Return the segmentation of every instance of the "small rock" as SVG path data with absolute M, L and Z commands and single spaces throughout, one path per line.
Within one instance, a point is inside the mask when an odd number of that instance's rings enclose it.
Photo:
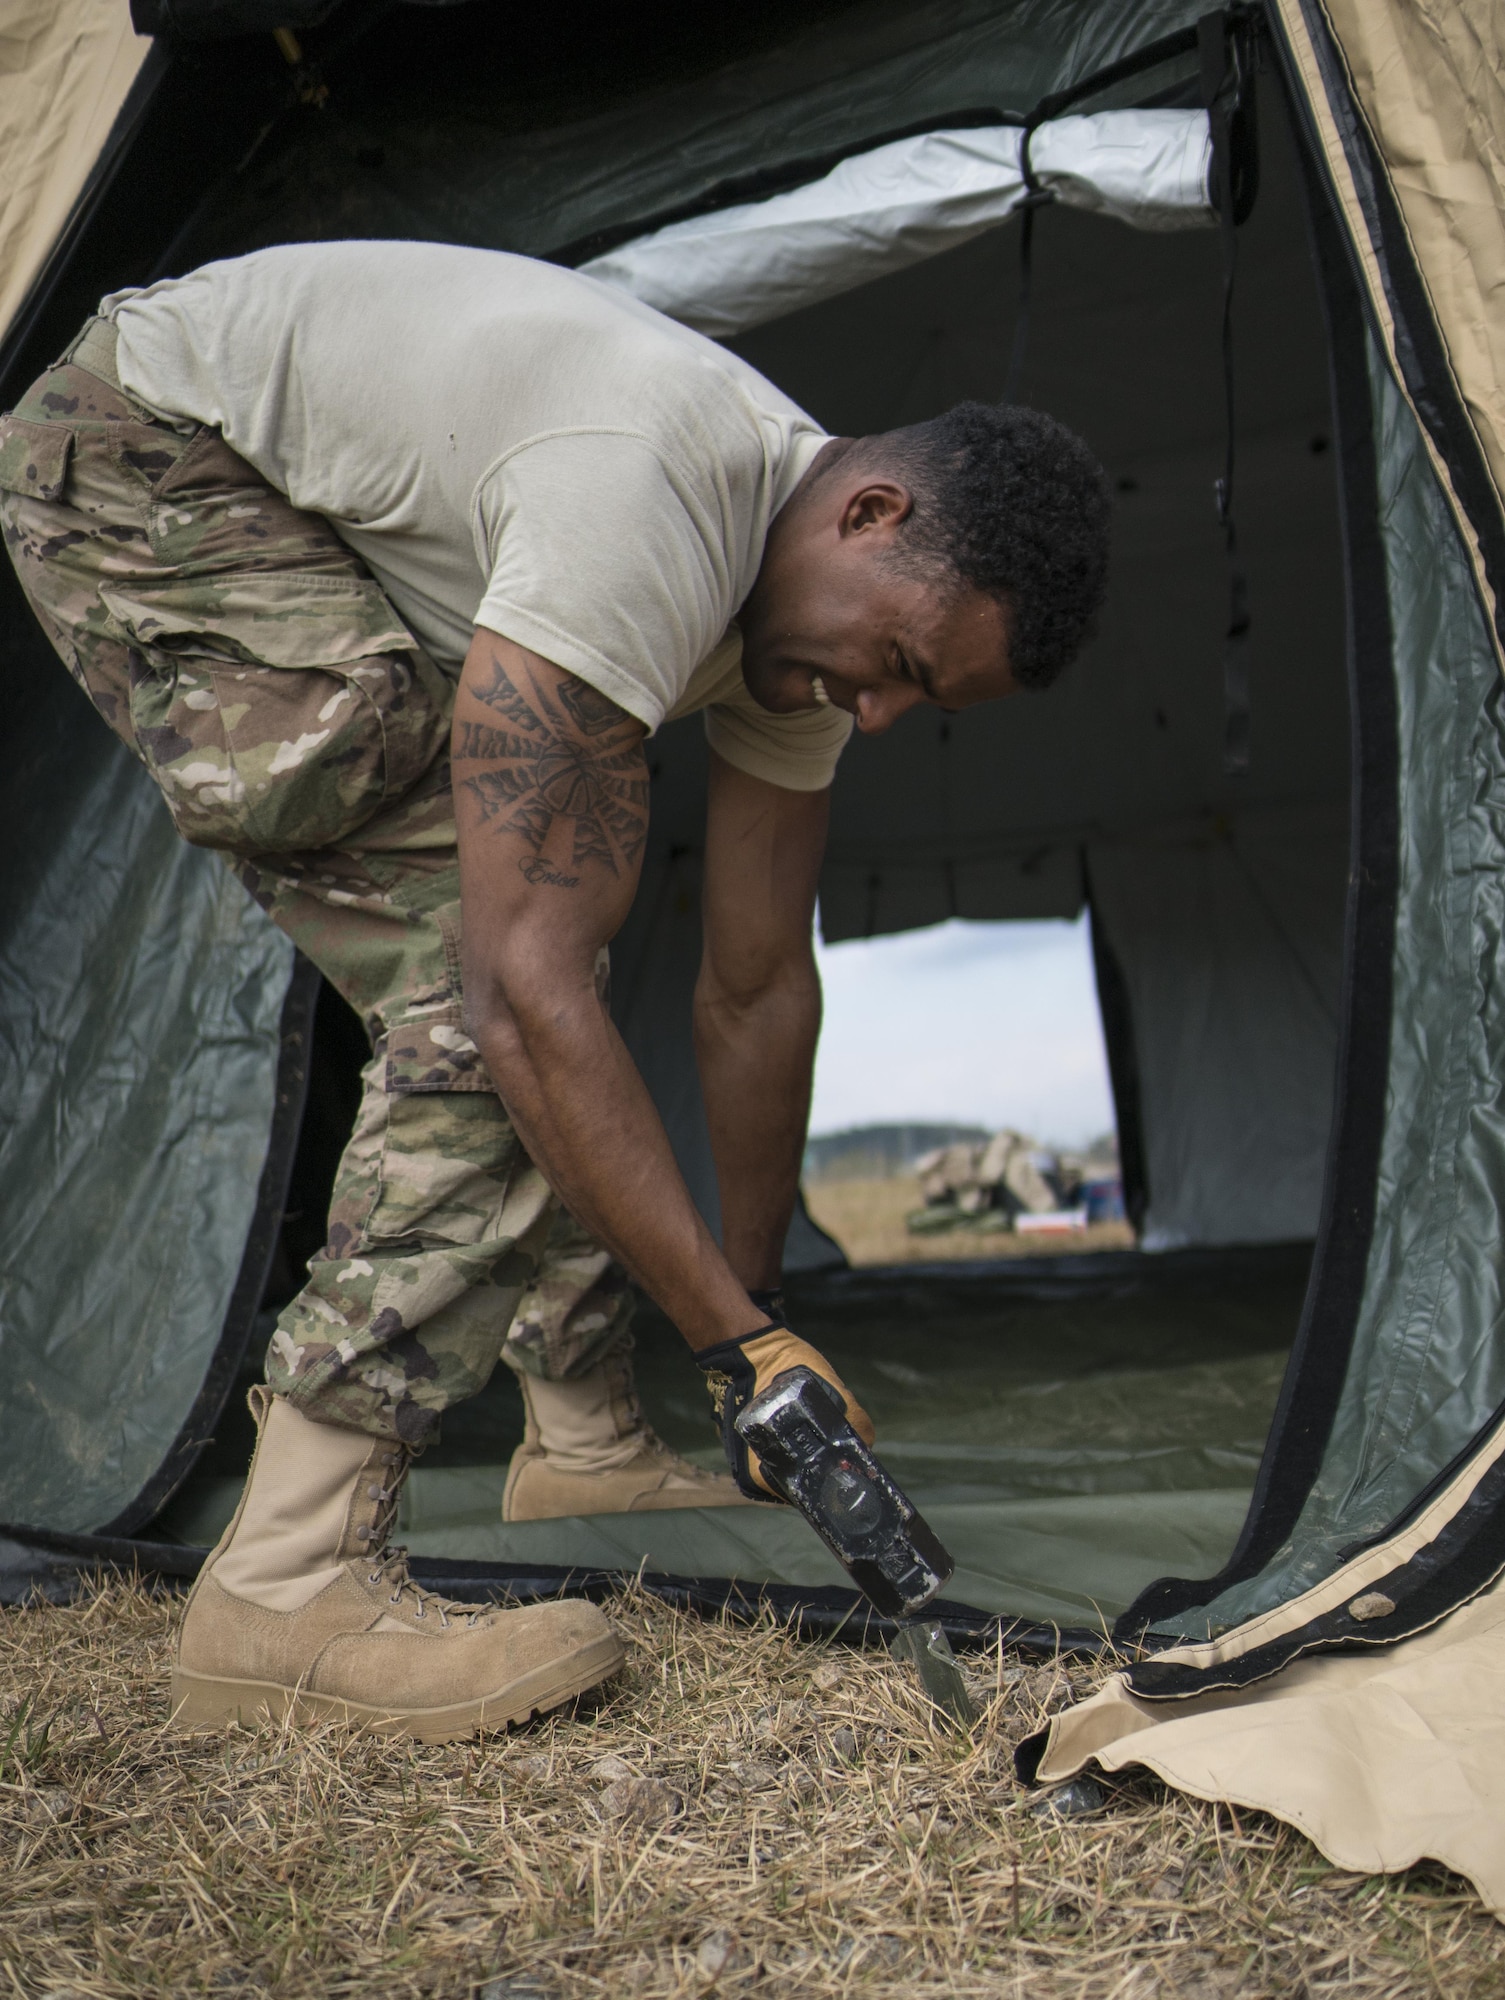
M 682 1802 L 668 1786 L 655 1778 L 625 1777 L 610 1783 L 601 1795 L 600 1804 L 606 1817 L 644 1826 L 661 1825 L 676 1817 L 681 1810 Z
M 858 1747 L 855 1732 L 849 1727 L 840 1727 L 833 1732 L 830 1741 L 832 1752 L 837 1759 L 844 1762 L 855 1761 Z
M 731 1773 L 745 1790 L 758 1790 L 777 1784 L 780 1774 L 777 1766 L 763 1759 L 750 1759 L 734 1763 L 731 1767 Z
M 816 1667 L 811 1676 L 813 1686 L 820 1692 L 828 1694 L 834 1692 L 841 1686 L 843 1677 L 841 1668 L 835 1661 L 827 1661 Z
M 549 1757 L 535 1754 L 508 1760 L 505 1770 L 518 1777 L 533 1781 L 546 1780 L 551 1774 L 552 1766 Z
M 528 1974 L 489 1979 L 478 1988 L 477 2000 L 548 2000 L 547 1990 Z
M 699 1978 L 708 1983 L 712 1983 L 744 1962 L 745 1956 L 737 1938 L 730 1930 L 723 1928 L 713 1932 L 702 1941 L 696 1953 L 696 1967 Z
M 1056 1789 L 1031 1807 L 1032 1814 L 1039 1819 L 1084 1817 L 1102 1810 L 1107 1804 L 1107 1794 L 1099 1783 L 1089 1776 L 1079 1776 Z
M 619 1780 L 636 1777 L 638 1773 L 620 1756 L 609 1754 L 593 1763 L 589 1771 L 590 1778 L 598 1783 L 609 1784 Z
M 1358 1596 L 1348 1604 L 1348 1612 L 1356 1621 L 1367 1622 L 1391 1616 L 1396 1608 L 1394 1600 L 1379 1591 L 1372 1591 Z

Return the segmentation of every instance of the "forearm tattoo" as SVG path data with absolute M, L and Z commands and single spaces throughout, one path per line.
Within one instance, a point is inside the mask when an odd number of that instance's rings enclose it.
M 537 682 L 524 694 L 494 659 L 491 687 L 469 691 L 502 718 L 502 726 L 465 719 L 459 724 L 454 745 L 455 764 L 480 766 L 458 778 L 477 805 L 484 821 L 523 838 L 532 851 L 517 864 L 529 884 L 571 889 L 580 885 L 580 867 L 592 861 L 619 875 L 635 867 L 645 843 L 648 820 L 648 783 L 640 729 L 633 719 L 593 687 L 571 679 L 552 691 Z

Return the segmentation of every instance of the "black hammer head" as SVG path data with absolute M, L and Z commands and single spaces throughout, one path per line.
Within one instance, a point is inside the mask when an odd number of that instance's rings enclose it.
M 842 1403 L 822 1377 L 802 1366 L 782 1374 L 735 1418 L 737 1432 L 757 1455 L 767 1480 L 801 1513 L 879 1611 L 893 1618 L 908 1618 L 934 1598 L 952 1574 L 955 1565 L 930 1528 L 851 1427 Z

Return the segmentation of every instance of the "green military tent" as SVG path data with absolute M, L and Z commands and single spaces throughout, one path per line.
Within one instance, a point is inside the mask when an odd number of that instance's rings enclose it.
M 531 11 L 494 0 L 11 0 L 0 42 L 0 393 L 11 402 L 104 292 L 275 241 L 404 235 L 504 248 L 585 266 L 736 347 L 836 432 L 884 429 L 973 396 L 1033 399 L 1080 429 L 1110 468 L 1117 504 L 1112 598 L 1092 649 L 1051 693 L 855 743 L 839 775 L 820 919 L 830 941 L 962 918 L 1072 917 L 1088 909 L 1129 1199 L 1143 1247 L 1131 1255 L 859 1272 L 802 1216 L 788 1245 L 799 1324 L 829 1347 L 879 1420 L 889 1460 L 959 1556 L 948 1616 L 957 1635 L 1011 1621 L 1021 1644 L 1104 1631 L 1144 1643 L 1143 1688 L 1178 1695 L 1255 1680 L 1303 1652 L 1406 1638 L 1485 1589 L 1505 1565 L 1501 1212 L 1505 1202 L 1505 744 L 1500 725 L 1505 469 L 1505 128 L 1497 22 L 1477 0 L 1275 0 L 1210 14 L 1188 0 L 786 0 L 730 16 L 677 4 L 630 15 L 579 0 Z M 149 784 L 61 673 L 5 571 L 0 632 L 9 753 L 1 907 L 0 1574 L 12 1599 L 106 1555 L 182 1576 L 228 1512 L 248 1446 L 238 1387 L 311 1247 L 365 1051 L 361 1029 L 209 855 L 179 846 Z M 762 1589 L 817 1627 L 852 1615 L 840 1574 L 786 1513 L 665 1515 L 502 1526 L 499 1486 L 519 1421 L 503 1382 L 458 1413 L 411 1483 L 407 1539 L 454 1591 L 534 1590 L 638 1570 L 691 1603 Z M 614 950 L 614 1005 L 700 1201 L 716 1199 L 688 1044 L 705 752 L 695 723 L 655 738 L 653 832 L 637 906 Z M 710 1458 L 696 1379 L 670 1330 L 643 1313 L 643 1375 L 661 1430 Z

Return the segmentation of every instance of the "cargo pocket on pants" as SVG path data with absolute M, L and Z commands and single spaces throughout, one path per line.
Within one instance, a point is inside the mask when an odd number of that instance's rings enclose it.
M 417 1004 L 386 1030 L 384 1087 L 388 1096 L 466 1092 L 497 1093 L 479 1049 L 464 1028 L 460 1001 L 447 999 L 432 1005 Z
M 58 424 L 23 420 L 8 413 L 0 416 L 0 490 L 45 502 L 57 502 L 62 496 L 74 442 L 73 430 Z
M 428 1004 L 418 1001 L 389 1023 L 377 1043 L 374 1066 L 380 1077 L 385 1112 L 374 1199 L 364 1227 L 368 1242 L 474 1253 L 471 1282 L 526 1284 L 538 1253 L 537 1237 L 553 1199 L 517 1136 L 476 1045 L 465 1032 L 458 1001 L 448 998 Z M 516 1256 L 519 1238 L 528 1240 L 520 1262 Z
M 448 730 L 448 689 L 373 580 L 347 574 L 243 572 L 103 586 L 99 594 L 134 654 L 129 712 L 135 740 L 184 838 L 197 845 L 248 853 L 314 849 L 340 842 L 415 783 L 446 746 Z

